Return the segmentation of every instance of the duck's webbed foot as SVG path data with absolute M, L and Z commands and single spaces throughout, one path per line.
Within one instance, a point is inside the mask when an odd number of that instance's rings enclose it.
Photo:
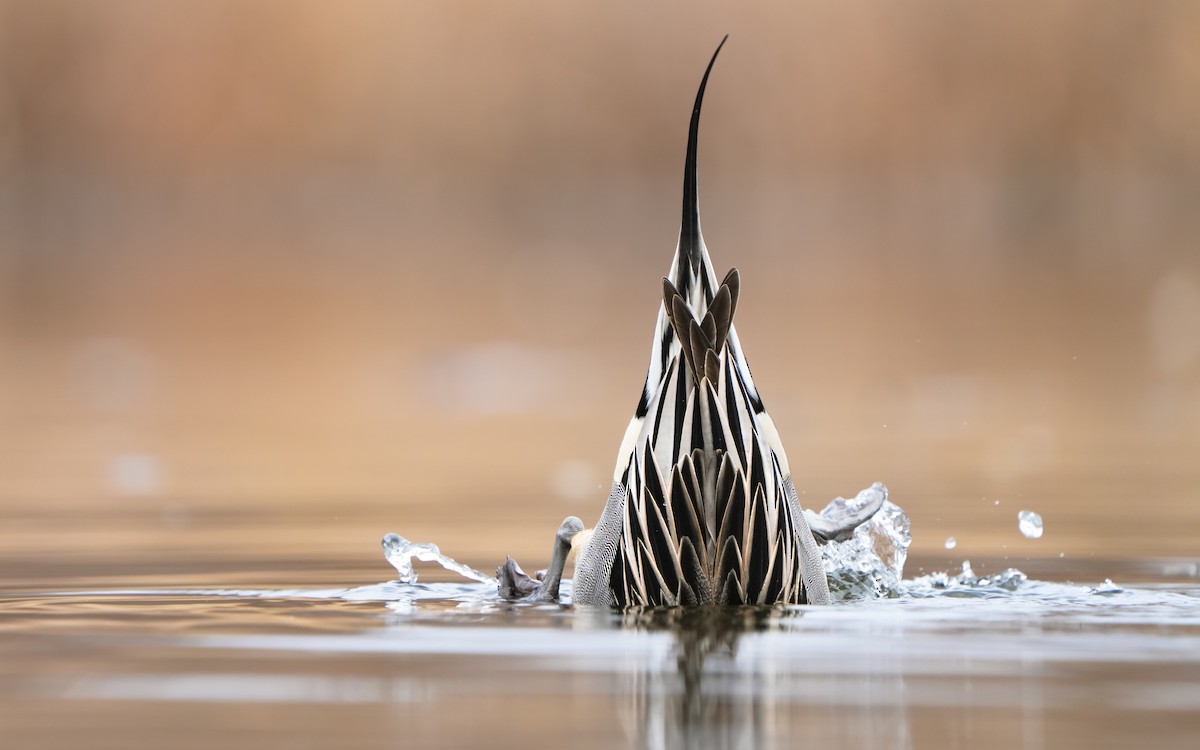
M 535 593 L 540 587 L 540 580 L 527 575 L 512 557 L 508 556 L 505 562 L 497 569 L 498 591 L 501 598 L 509 600 L 515 600 L 522 599 Z
M 831 502 L 818 514 L 810 510 L 804 510 L 805 518 L 817 542 L 840 541 L 850 535 L 858 526 L 872 518 L 880 509 L 888 497 L 888 489 L 881 483 L 877 482 L 869 488 L 861 492 L 852 500 L 838 499 Z
M 526 574 L 510 555 L 497 571 L 498 593 L 502 598 L 510 600 L 541 601 L 557 601 L 562 577 L 571 547 L 572 538 L 583 529 L 583 523 L 577 518 L 572 516 L 565 519 L 556 533 L 550 563 L 547 569 L 538 573 L 536 579 Z

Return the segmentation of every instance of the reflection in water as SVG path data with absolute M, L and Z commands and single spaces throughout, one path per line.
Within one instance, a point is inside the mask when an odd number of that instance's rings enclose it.
M 845 702 L 847 696 L 821 695 L 827 675 L 797 681 L 784 664 L 776 663 L 771 647 L 738 649 L 744 638 L 757 634 L 785 631 L 787 622 L 806 616 L 805 608 L 746 607 L 742 608 L 672 608 L 629 612 L 620 617 L 621 626 L 631 630 L 670 634 L 673 642 L 667 665 L 643 661 L 639 668 L 618 674 L 615 694 L 625 697 L 618 712 L 626 733 L 642 748 L 757 748 L 786 745 L 788 737 L 812 737 L 832 728 L 852 729 L 861 742 L 866 734 L 881 741 L 877 746 L 904 748 L 911 746 L 907 715 L 902 702 L 877 700 L 880 694 L 903 696 L 903 678 L 898 674 L 873 675 L 862 681 L 862 700 Z M 817 713 L 823 726 L 809 725 Z M 833 702 L 843 703 L 833 711 L 827 710 Z M 830 725 L 830 713 L 839 715 Z

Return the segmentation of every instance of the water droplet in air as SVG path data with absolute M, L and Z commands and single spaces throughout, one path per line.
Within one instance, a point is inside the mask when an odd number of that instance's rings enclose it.
M 944 543 L 945 548 L 949 550 L 955 548 L 957 543 L 955 537 L 951 536 L 946 539 Z
M 1035 539 L 1040 538 L 1043 534 L 1043 523 L 1040 515 L 1032 511 L 1023 510 L 1018 513 L 1019 529 L 1022 534 L 1027 538 Z

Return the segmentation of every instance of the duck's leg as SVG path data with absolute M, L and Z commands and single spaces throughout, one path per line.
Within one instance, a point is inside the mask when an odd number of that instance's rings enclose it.
M 534 596 L 535 600 L 551 601 L 558 599 L 561 580 L 567 560 L 572 548 L 572 538 L 584 529 L 582 521 L 578 517 L 570 516 L 563 521 L 556 534 L 550 563 L 541 582 L 541 586 Z
M 498 570 L 499 593 L 502 598 L 513 600 L 518 599 L 529 601 L 554 601 L 558 599 L 561 580 L 568 557 L 572 549 L 572 539 L 585 528 L 582 521 L 572 515 L 564 520 L 556 533 L 549 566 L 544 573 L 538 575 L 539 581 L 528 576 L 510 556 Z

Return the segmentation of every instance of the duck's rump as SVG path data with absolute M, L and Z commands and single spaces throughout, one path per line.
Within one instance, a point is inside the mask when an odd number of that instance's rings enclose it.
M 823 603 L 829 598 L 819 554 L 790 482 L 765 438 L 759 433 L 748 398 L 727 358 L 722 356 L 715 385 L 704 375 L 696 384 L 687 365 L 677 358 L 669 365 L 658 406 L 638 441 L 623 476 L 614 483 L 606 509 L 576 567 L 575 600 L 580 603 L 628 606 L 727 604 Z

